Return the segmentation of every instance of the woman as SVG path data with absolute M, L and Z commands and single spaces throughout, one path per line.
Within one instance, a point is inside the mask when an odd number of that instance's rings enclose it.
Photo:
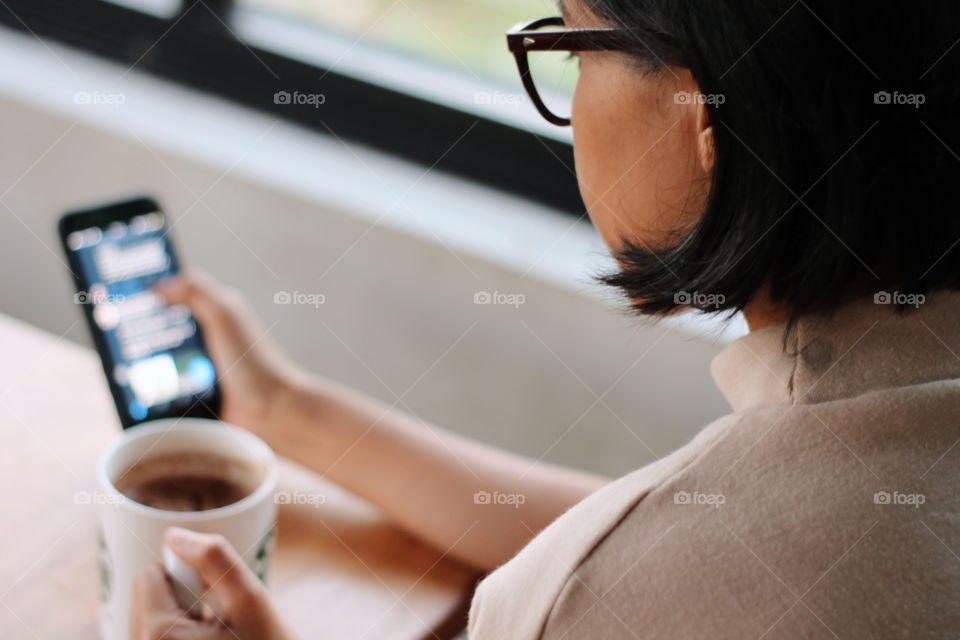
M 195 310 L 224 378 L 224 419 L 256 432 L 282 454 L 315 469 L 379 506 L 406 530 L 489 575 L 479 587 L 470 615 L 471 638 L 946 638 L 960 630 L 960 381 L 960 218 L 955 211 L 955 184 L 960 171 L 960 46 L 960 9 L 947 2 L 858 4 L 809 0 L 565 0 L 562 18 L 531 23 L 509 39 L 524 72 L 528 50 L 571 49 L 582 62 L 572 110 L 579 185 L 593 222 L 618 260 L 620 271 L 607 277 L 643 314 L 664 315 L 692 305 L 710 313 L 742 311 L 752 331 L 716 357 L 712 373 L 734 409 L 672 455 L 615 481 L 528 461 L 437 430 L 299 369 L 263 339 L 259 326 L 235 295 L 198 276 L 165 284 L 162 294 Z M 217 622 L 197 623 L 180 618 L 159 569 L 143 573 L 137 585 L 136 638 L 287 637 L 262 588 L 235 559 L 235 552 L 216 538 L 174 531 L 170 543 L 211 582 L 224 598 Z M 524 504 L 477 508 L 470 496 L 479 489 L 526 495 Z M 540 102 L 537 107 L 554 123 L 568 123 Z

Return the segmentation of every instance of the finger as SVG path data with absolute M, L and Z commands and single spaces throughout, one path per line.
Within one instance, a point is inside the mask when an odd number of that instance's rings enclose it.
M 192 269 L 163 279 L 153 284 L 153 289 L 167 300 L 170 304 L 191 304 L 194 296 L 200 293 L 209 286 L 209 279 L 197 270 Z
M 202 271 L 193 269 L 154 284 L 154 290 L 170 304 L 183 304 L 189 307 L 208 334 L 208 340 L 214 344 L 210 349 L 220 352 L 225 359 L 232 362 L 249 348 L 250 344 L 263 336 L 262 328 L 241 294 L 235 290 L 221 284 Z
M 249 329 L 244 325 L 250 321 L 241 297 L 218 283 L 201 271 L 192 270 L 156 283 L 153 289 L 169 304 L 182 304 L 188 306 L 204 332 L 205 338 L 216 365 L 221 371 L 232 366 L 249 347 Z
M 173 527 L 167 530 L 166 543 L 181 559 L 197 571 L 205 586 L 228 606 L 262 592 L 264 586 L 246 565 L 234 549 L 222 536 L 198 533 L 184 529 Z
M 168 580 L 162 568 L 158 565 L 152 565 L 138 572 L 134 577 L 132 595 L 131 626 L 131 635 L 133 639 L 150 638 L 149 630 L 165 625 L 171 627 L 183 614 L 174 597 Z
M 196 270 L 191 270 L 155 283 L 153 290 L 166 300 L 167 304 L 182 304 L 188 306 L 200 320 L 202 324 L 219 324 L 227 318 L 223 311 L 229 305 L 228 296 L 225 292 L 223 287 L 202 271 Z

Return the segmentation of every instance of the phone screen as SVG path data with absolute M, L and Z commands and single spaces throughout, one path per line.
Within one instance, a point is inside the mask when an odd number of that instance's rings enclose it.
M 197 405 L 212 404 L 216 396 L 216 372 L 204 346 L 198 325 L 187 307 L 180 305 L 168 305 L 151 288 L 157 281 L 177 273 L 178 266 L 167 235 L 166 216 L 157 209 L 104 220 L 88 215 L 89 225 L 85 224 L 83 214 L 75 214 L 73 229 L 64 232 L 64 243 L 77 276 L 78 288 L 74 302 L 86 306 L 88 317 L 124 426 L 160 417 L 202 413 L 190 410 Z

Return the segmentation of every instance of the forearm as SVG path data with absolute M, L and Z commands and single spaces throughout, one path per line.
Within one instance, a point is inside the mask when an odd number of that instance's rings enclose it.
M 480 570 L 491 570 L 511 557 L 546 525 L 606 482 L 604 478 L 537 462 L 469 440 L 390 409 L 355 392 L 315 379 L 305 379 L 290 393 L 284 409 L 266 436 L 278 453 L 315 470 L 378 506 L 396 523 L 438 549 Z

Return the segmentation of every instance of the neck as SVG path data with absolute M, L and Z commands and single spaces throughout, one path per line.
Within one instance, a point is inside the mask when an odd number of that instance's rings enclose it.
M 781 304 L 775 303 L 770 300 L 768 291 L 764 289 L 758 293 L 743 310 L 744 317 L 751 332 L 785 321 L 789 318 L 789 310 Z

